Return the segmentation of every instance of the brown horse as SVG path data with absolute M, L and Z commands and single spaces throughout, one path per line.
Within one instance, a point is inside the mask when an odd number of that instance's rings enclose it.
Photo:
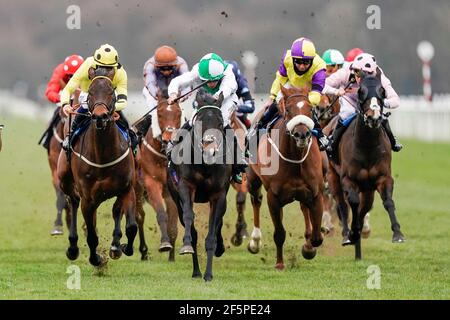
M 330 160 L 328 179 L 334 197 L 337 202 L 339 215 L 343 226 L 343 245 L 355 245 L 355 259 L 361 259 L 361 233 L 366 213 L 372 208 L 375 189 L 380 194 L 383 204 L 389 215 L 393 232 L 393 242 L 403 242 L 404 238 L 395 214 L 395 205 L 392 197 L 394 181 L 391 174 L 391 148 L 390 143 L 381 126 L 383 119 L 383 105 L 384 91 L 379 76 L 365 76 L 361 81 L 358 96 L 359 100 L 356 117 L 343 135 L 339 147 L 340 165 Z M 351 231 L 348 227 L 348 203 L 351 207 L 352 213 Z
M 236 192 L 236 198 L 237 220 L 235 226 L 235 233 L 232 235 L 231 242 L 234 246 L 240 246 L 242 243 L 244 238 L 248 237 L 247 229 L 247 225 L 245 219 L 245 207 L 247 192 L 246 174 L 244 172 L 242 184 L 238 184 L 232 181 L 232 185 Z M 234 131 L 238 141 L 241 150 L 245 150 L 245 137 L 247 133 L 247 129 L 244 123 L 234 114 L 232 117 L 231 125 Z
M 275 267 L 280 270 L 284 268 L 283 255 L 283 249 L 286 233 L 282 223 L 283 213 L 283 207 L 295 200 L 299 201 L 305 220 L 305 243 L 302 248 L 302 254 L 305 259 L 312 259 L 316 254 L 316 248 L 322 244 L 321 223 L 323 208 L 322 199 L 323 185 L 322 160 L 317 141 L 311 134 L 314 124 L 312 118 L 312 108 L 308 100 L 308 88 L 300 89 L 296 88 L 286 89 L 282 87 L 283 98 L 279 104 L 279 109 L 282 119 L 277 121 L 269 133 L 261 137 L 257 151 L 256 162 L 252 159 L 248 174 L 248 187 L 251 197 L 254 213 L 254 227 L 248 249 L 253 253 L 258 253 L 261 238 L 259 217 L 262 200 L 261 188 L 263 184 L 267 192 L 267 200 L 274 228 L 274 239 L 277 249 L 277 262 Z M 274 141 L 271 136 L 279 135 L 279 142 Z
M 79 254 L 77 228 L 77 210 L 81 200 L 81 208 L 87 229 L 87 241 L 90 251 L 89 262 L 96 267 L 103 266 L 107 263 L 107 258 L 97 253 L 98 239 L 96 228 L 96 211 L 100 204 L 109 198 L 117 197 L 113 207 L 113 216 L 115 225 L 113 233 L 113 239 L 109 253 L 110 257 L 114 259 L 119 259 L 123 252 L 130 257 L 133 253 L 133 242 L 137 232 L 137 226 L 135 214 L 136 206 L 134 187 L 136 177 L 134 157 L 129 144 L 123 136 L 115 122 L 119 116 L 114 112 L 114 90 L 111 79 L 114 75 L 114 68 L 105 76 L 99 76 L 93 77 L 88 94 L 88 103 L 89 111 L 87 115 L 89 124 L 86 130 L 71 148 L 72 154 L 68 161 L 65 151 L 61 151 L 58 163 L 58 173 L 61 183 L 61 188 L 67 196 L 72 215 L 69 238 L 70 245 L 66 253 L 69 260 L 75 260 Z M 126 214 L 126 235 L 128 239 L 128 244 L 119 244 L 122 234 L 120 222 L 123 214 Z
M 167 188 L 167 165 L 168 161 L 163 149 L 171 139 L 173 132 L 181 126 L 181 109 L 178 103 L 170 105 L 167 102 L 167 97 L 163 97 L 161 93 L 158 94 L 157 115 L 157 120 L 162 131 L 160 138 L 154 137 L 151 128 L 147 133 L 143 139 L 138 152 L 138 160 L 140 168 L 139 181 L 141 185 L 145 186 L 147 200 L 156 212 L 157 221 L 159 225 L 161 233 L 159 252 L 169 251 L 169 261 L 175 261 L 174 251 L 175 243 L 177 236 L 178 213 L 177 208 Z M 145 193 L 141 192 L 141 194 L 137 194 L 137 204 L 138 214 L 137 219 L 139 228 L 140 250 L 143 260 L 147 260 L 147 246 L 145 242 L 143 225 L 145 214 L 143 207 L 142 195 Z

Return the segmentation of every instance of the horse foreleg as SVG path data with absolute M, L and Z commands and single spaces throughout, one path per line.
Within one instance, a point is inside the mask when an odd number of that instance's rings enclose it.
M 258 176 L 250 169 L 248 176 L 248 187 L 250 195 L 252 205 L 253 209 L 253 222 L 254 226 L 247 248 L 250 253 L 255 254 L 259 252 L 261 246 L 262 240 L 261 242 L 262 235 L 260 227 L 260 209 L 262 202 L 262 198 L 261 189 L 262 183 Z
M 348 206 L 345 200 L 344 194 L 341 187 L 340 178 L 334 168 L 330 164 L 327 174 L 327 179 L 331 194 L 336 202 L 336 207 L 339 220 L 342 227 L 342 235 L 343 239 L 342 241 L 342 245 L 350 244 L 350 240 L 348 238 L 349 233 L 348 220 Z
M 107 263 L 107 259 L 102 255 L 97 254 L 98 241 L 98 237 L 96 231 L 96 220 L 95 216 L 98 205 L 91 200 L 87 200 L 86 198 L 82 198 L 81 203 L 81 208 L 86 225 L 87 237 L 87 242 L 90 250 L 90 254 L 89 261 L 93 266 L 98 267 L 102 267 Z
M 183 245 L 180 251 L 180 255 L 187 254 L 193 254 L 194 250 L 192 246 L 192 241 L 191 228 L 193 224 L 194 217 L 194 213 L 192 207 L 193 205 L 191 197 L 191 191 L 187 185 L 186 186 L 182 180 L 179 185 L 179 195 L 181 203 L 182 215 L 182 223 L 185 229 L 183 240 Z
M 267 195 L 268 199 L 268 204 L 271 217 L 274 227 L 274 240 L 276 245 L 277 253 L 277 261 L 275 267 L 280 270 L 284 270 L 283 251 L 283 247 L 285 240 L 286 232 L 282 223 L 283 215 L 283 211 L 281 206 L 276 195 L 275 196 L 270 190 Z
M 205 242 L 205 247 L 207 254 L 207 261 L 206 270 L 204 276 L 204 281 L 211 281 L 213 278 L 212 267 L 213 259 L 214 255 L 218 257 L 222 255 L 225 250 L 221 233 L 221 228 L 223 223 L 222 219 L 224 214 L 226 210 L 226 192 L 222 192 L 222 194 L 214 201 L 210 202 L 210 209 L 208 233 Z
M 311 243 L 312 233 L 312 226 L 311 222 L 309 209 L 305 204 L 301 203 L 300 204 L 300 205 L 302 212 L 304 216 L 305 224 L 305 230 L 304 235 L 305 239 L 305 243 L 302 248 L 302 256 L 306 259 L 313 259 L 317 253 L 317 249 L 313 247 Z
M 202 274 L 199 267 L 197 248 L 198 234 L 195 228 L 194 224 L 192 224 L 191 229 L 192 241 L 193 251 L 194 251 L 192 255 L 193 269 L 192 278 L 201 278 Z
M 392 198 L 394 181 L 392 177 L 388 176 L 381 179 L 377 183 L 377 190 L 380 195 L 382 199 L 384 208 L 388 211 L 389 216 L 391 223 L 391 227 L 393 234 L 392 242 L 397 243 L 401 243 L 405 241 L 405 237 L 400 230 L 400 225 L 397 219 L 395 212 L 395 204 Z
M 123 252 L 128 256 L 132 256 L 134 252 L 133 247 L 134 242 L 137 232 L 138 226 L 137 228 L 136 215 L 136 197 L 134 187 L 130 186 L 129 191 L 122 195 L 122 212 L 126 213 L 126 230 L 127 244 L 123 244 L 121 247 Z
M 175 261 L 175 245 L 177 237 L 178 231 L 178 218 L 177 209 L 176 205 L 174 201 L 166 191 L 164 194 L 164 200 L 166 205 L 166 209 L 168 220 L 167 230 L 170 241 L 172 247 L 169 252 L 169 256 L 168 261 Z
M 155 209 L 156 213 L 157 221 L 160 228 L 161 234 L 159 252 L 169 251 L 173 248 L 170 242 L 168 234 L 168 226 L 167 228 L 168 220 L 168 216 L 164 207 L 164 203 L 162 195 L 162 185 L 150 177 L 148 175 L 145 179 L 145 184 L 147 191 L 148 196 L 148 200 L 151 206 Z
M 345 244 L 351 244 L 355 245 L 355 259 L 361 259 L 361 235 L 362 225 L 360 225 L 359 209 L 360 205 L 359 191 L 357 187 L 351 182 L 349 178 L 343 178 L 343 187 L 345 194 L 347 200 L 351 208 L 352 212 L 352 217 L 351 230 L 348 238 L 350 242 Z
M 70 245 L 66 253 L 67 257 L 71 260 L 76 260 L 79 255 L 79 249 L 77 245 L 78 240 L 77 227 L 77 213 L 79 205 L 79 198 L 74 196 L 69 199 L 67 199 L 67 203 L 70 209 L 71 219 L 71 223 L 69 229 L 69 241 Z
M 147 245 L 145 241 L 144 225 L 145 219 L 145 212 L 143 208 L 144 201 L 143 186 L 138 183 L 135 184 L 136 202 L 136 218 L 138 226 L 139 238 L 140 241 L 139 250 L 141 254 L 141 260 L 144 261 L 149 260 L 148 249 Z
M 312 227 L 312 234 L 311 243 L 315 248 L 321 245 L 323 241 L 323 237 L 321 231 L 321 227 L 323 210 L 322 193 L 318 193 L 315 198 L 314 198 L 309 202 L 307 204 L 309 211 Z
M 248 236 L 247 229 L 247 225 L 245 221 L 245 217 L 244 215 L 245 209 L 246 193 L 242 191 L 239 190 L 236 195 L 237 218 L 236 226 L 236 230 L 231 239 L 232 244 L 235 246 L 240 246 L 242 243 L 244 238 Z

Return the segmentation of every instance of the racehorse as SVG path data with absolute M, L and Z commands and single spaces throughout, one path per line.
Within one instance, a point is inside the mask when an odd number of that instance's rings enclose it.
M 261 137 L 257 150 L 256 159 L 252 159 L 248 172 L 248 185 L 254 212 L 254 227 L 248 248 L 251 253 L 259 252 L 261 237 L 259 216 L 262 201 L 261 186 L 263 185 L 267 192 L 267 201 L 274 227 L 274 239 L 277 249 L 277 261 L 275 267 L 280 270 L 284 269 L 283 254 L 283 249 L 286 233 L 282 223 L 283 213 L 283 207 L 295 200 L 299 201 L 305 220 L 305 243 L 302 248 L 302 254 L 305 259 L 312 259 L 316 254 L 316 248 L 322 244 L 321 223 L 323 209 L 322 200 L 322 194 L 324 186 L 322 167 L 322 160 L 317 141 L 312 135 L 314 124 L 312 118 L 312 108 L 308 100 L 308 88 L 292 88 L 288 89 L 281 87 L 283 97 L 278 104 L 281 119 L 275 123 L 271 131 Z M 278 171 L 265 173 L 264 169 L 279 161 Z M 279 133 L 279 143 L 274 142 L 271 135 Z
M 178 103 L 170 105 L 167 102 L 167 95 L 165 98 L 160 91 L 158 94 L 157 115 L 157 119 L 152 120 L 158 122 L 162 132 L 160 140 L 153 136 L 152 129 L 148 130 L 140 145 L 138 156 L 139 167 L 139 182 L 145 186 L 147 199 L 156 212 L 157 220 L 161 233 L 159 252 L 169 251 L 169 261 L 174 261 L 175 257 L 174 252 L 175 243 L 177 236 L 177 226 L 178 214 L 176 206 L 167 188 L 167 158 L 163 150 L 171 139 L 174 131 L 180 127 L 182 111 Z M 145 242 L 143 225 L 145 215 L 142 198 L 144 192 L 137 195 L 137 208 L 138 214 L 137 219 L 139 228 L 140 250 L 143 260 L 147 260 L 147 246 Z
M 63 233 L 62 211 L 65 210 L 66 224 L 69 229 L 70 223 L 70 212 L 68 208 L 65 196 L 60 187 L 60 183 L 57 170 L 58 159 L 61 151 L 64 134 L 64 126 L 67 118 L 60 115 L 61 111 L 60 108 L 54 111 L 59 113 L 54 120 L 54 124 L 50 125 L 52 132 L 52 136 L 49 144 L 47 156 L 52 176 L 52 182 L 56 195 L 57 216 L 52 230 L 50 235 L 62 235 Z
M 61 188 L 67 196 L 72 215 L 69 237 L 70 245 L 66 253 L 69 260 L 75 260 L 79 254 L 77 228 L 77 210 L 81 200 L 81 208 L 87 229 L 87 241 L 90 251 L 89 261 L 93 266 L 100 267 L 107 263 L 107 258 L 97 253 L 98 239 L 96 228 L 96 211 L 100 204 L 109 198 L 117 197 L 113 207 L 113 214 L 114 224 L 113 239 L 109 253 L 111 258 L 118 259 L 124 253 L 128 256 L 133 255 L 133 242 L 137 232 L 137 226 L 135 214 L 136 206 L 134 187 L 136 177 L 134 158 L 128 142 L 124 135 L 116 124 L 119 115 L 115 113 L 114 89 L 112 85 L 114 74 L 114 68 L 105 68 L 106 72 L 96 73 L 103 68 L 97 68 L 94 74 L 89 73 L 92 81 L 89 87 L 88 98 L 87 129 L 70 148 L 71 153 L 68 161 L 65 151 L 61 151 L 58 163 L 58 173 L 61 183 Z M 123 214 L 126 214 L 126 235 L 128 239 L 128 244 L 119 244 L 122 234 L 120 222 Z
M 380 194 L 384 207 L 388 211 L 393 232 L 393 242 L 403 242 L 404 238 L 395 214 L 395 205 L 392 197 L 394 181 L 391 174 L 391 145 L 381 125 L 383 118 L 383 108 L 384 90 L 381 84 L 379 72 L 376 76 L 366 76 L 362 78 L 358 92 L 358 100 L 357 115 L 342 136 L 338 151 L 339 165 L 334 161 L 330 161 L 328 176 L 330 187 L 337 204 L 338 211 L 343 227 L 343 245 L 355 245 L 355 259 L 361 259 L 361 234 L 365 215 L 372 208 L 375 189 Z M 351 231 L 348 227 L 348 202 L 352 211 L 352 218 Z
M 177 206 L 180 221 L 185 229 L 182 247 L 179 254 L 192 254 L 193 268 L 192 277 L 201 277 L 197 254 L 197 232 L 194 225 L 194 218 L 193 203 L 209 203 L 210 208 L 208 228 L 208 232 L 205 243 L 207 255 L 207 264 L 204 276 L 204 281 L 211 281 L 213 277 L 212 269 L 213 255 L 220 257 L 225 251 L 221 231 L 227 204 L 226 196 L 230 185 L 230 179 L 232 171 L 232 165 L 224 161 L 229 149 L 228 145 L 229 141 L 225 141 L 221 107 L 223 99 L 222 92 L 216 102 L 211 96 L 205 93 L 197 95 L 196 99 L 199 108 L 192 121 L 192 129 L 172 151 L 172 164 L 168 171 L 168 184 L 170 192 Z M 177 157 L 183 157 L 182 161 Z

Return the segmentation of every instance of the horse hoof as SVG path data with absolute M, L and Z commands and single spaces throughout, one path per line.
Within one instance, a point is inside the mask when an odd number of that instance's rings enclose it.
M 304 259 L 309 260 L 313 259 L 316 255 L 317 253 L 317 249 L 313 248 L 312 250 L 307 250 L 303 245 L 301 252 Z
M 285 266 L 284 263 L 280 262 L 282 263 L 276 263 L 275 268 L 280 271 L 284 270 Z
M 77 259 L 79 255 L 79 248 L 71 249 L 73 248 L 68 248 L 66 252 L 66 257 L 67 255 L 68 259 L 73 261 Z
M 61 226 L 58 225 L 57 227 L 56 224 L 51 232 L 51 235 L 54 236 L 63 235 L 63 228 L 62 224 Z
M 365 239 L 369 238 L 371 233 L 371 229 L 365 230 L 363 229 L 361 233 L 361 237 Z
M 219 243 L 221 244 L 217 244 L 215 252 L 215 256 L 217 257 L 221 257 L 225 251 L 225 247 L 224 247 L 223 243 Z
M 247 247 L 248 251 L 253 254 L 257 254 L 259 251 L 259 247 L 255 246 L 253 246 L 249 243 Z
M 323 227 L 321 227 L 321 231 L 324 235 L 328 235 L 331 231 L 328 227 L 321 226 Z
M 150 259 L 149 255 L 147 254 L 149 253 L 144 253 L 146 254 L 142 254 L 141 257 L 141 261 L 149 261 Z
M 107 266 L 106 265 L 108 261 L 107 257 L 106 257 L 103 255 L 96 254 L 95 256 L 89 258 L 89 262 L 95 267 L 101 268 L 105 266 Z
M 240 235 L 234 234 L 231 239 L 231 243 L 235 246 L 236 246 L 236 247 L 241 245 L 243 241 L 243 239 L 242 235 Z
M 313 247 L 318 247 L 322 245 L 323 241 L 323 239 L 320 239 L 316 240 L 311 240 L 311 243 Z
M 168 242 L 166 241 L 161 243 L 159 248 L 158 251 L 161 252 L 165 252 L 169 251 L 174 247 Z
M 213 277 L 213 275 L 211 274 L 205 274 L 204 278 L 205 282 L 212 281 Z
M 121 248 L 114 246 L 113 246 L 110 248 L 109 255 L 111 259 L 115 260 L 119 259 L 122 255 L 122 251 Z
M 120 247 L 122 252 L 126 255 L 128 256 L 132 256 L 134 252 L 133 247 L 130 247 L 126 244 L 122 244 Z
M 406 241 L 405 237 L 401 234 L 399 235 L 394 235 L 392 239 L 392 242 L 395 243 L 402 243 Z
M 350 240 L 348 236 L 344 236 L 342 242 L 342 246 L 352 245 L 353 244 Z
M 194 250 L 192 246 L 190 245 L 184 245 L 180 250 L 179 254 L 181 255 L 188 254 L 194 254 Z
M 199 271 L 194 271 L 192 275 L 192 278 L 200 278 L 202 277 L 202 273 Z

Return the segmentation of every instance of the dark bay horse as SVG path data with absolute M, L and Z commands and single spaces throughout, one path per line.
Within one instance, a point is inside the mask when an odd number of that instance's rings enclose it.
M 156 212 L 157 221 L 159 225 L 161 233 L 159 252 L 169 251 L 169 261 L 175 261 L 174 249 L 177 233 L 178 214 L 176 206 L 167 188 L 167 158 L 163 149 L 172 138 L 173 132 L 181 126 L 181 120 L 182 112 L 178 102 L 171 105 L 167 104 L 167 97 L 164 97 L 162 93 L 158 93 L 157 118 L 151 121 L 158 121 L 161 132 L 161 138 L 153 137 L 153 130 L 150 128 L 140 144 L 138 155 L 139 169 L 139 182 L 146 188 L 146 198 Z M 137 204 L 138 214 L 137 218 L 139 227 L 140 249 L 143 261 L 147 255 L 147 247 L 144 237 L 144 221 L 145 213 L 143 209 L 142 192 L 137 195 Z
M 362 78 L 358 92 L 358 101 L 357 115 L 342 136 L 339 146 L 339 153 L 340 165 L 330 160 L 328 179 L 332 193 L 337 203 L 339 216 L 343 226 L 343 245 L 355 245 L 355 259 L 361 259 L 361 234 L 365 215 L 372 208 L 375 189 L 380 194 L 384 207 L 388 211 L 393 232 L 392 242 L 403 242 L 404 238 L 395 214 L 395 205 L 392 198 L 394 181 L 391 174 L 391 148 L 390 143 L 381 125 L 383 118 L 383 108 L 384 90 L 381 84 L 380 75 L 375 76 L 366 76 Z M 348 204 L 352 211 L 351 231 L 348 227 Z
M 222 112 L 220 108 L 223 100 L 222 93 L 217 101 L 211 100 L 209 96 L 198 94 L 196 98 L 199 108 L 192 123 L 192 129 L 182 140 L 172 151 L 172 166 L 169 170 L 168 187 L 177 206 L 180 220 L 185 229 L 182 247 L 179 254 L 192 254 L 193 268 L 192 277 L 201 277 L 197 254 L 197 232 L 194 225 L 194 218 L 193 203 L 209 203 L 210 209 L 209 215 L 208 232 L 205 243 L 207 255 L 207 264 L 204 276 L 204 281 L 211 281 L 213 277 L 212 268 L 213 256 L 219 257 L 224 253 L 225 249 L 221 232 L 223 220 L 227 205 L 227 193 L 229 188 L 232 169 L 232 164 L 224 161 L 228 150 L 223 124 Z M 174 176 L 171 172 L 177 173 Z
M 110 198 L 117 197 L 113 207 L 113 216 L 114 222 L 113 239 L 109 253 L 111 258 L 118 259 L 124 253 L 130 257 L 133 253 L 133 242 L 138 229 L 135 216 L 136 204 L 134 186 L 136 177 L 134 157 L 128 142 L 120 131 L 115 121 L 118 117 L 114 110 L 114 90 L 111 80 L 115 74 L 112 68 L 106 75 L 92 77 L 92 82 L 89 87 L 88 98 L 89 113 L 87 113 L 88 127 L 71 148 L 72 152 L 68 162 L 65 151 L 61 152 L 58 164 L 58 173 L 61 183 L 61 188 L 67 196 L 72 215 L 69 238 L 70 245 L 66 253 L 69 260 L 75 260 L 79 254 L 77 228 L 77 210 L 81 200 L 81 208 L 87 229 L 87 241 L 90 251 L 89 261 L 94 267 L 104 266 L 107 262 L 107 258 L 97 253 L 98 239 L 96 228 L 96 211 L 100 204 Z M 126 214 L 126 235 L 128 239 L 128 244 L 119 244 L 122 234 L 120 222 L 123 214 Z
M 304 88 L 300 89 L 296 88 L 286 89 L 282 87 L 283 97 L 279 104 L 279 110 L 282 117 L 273 127 L 270 132 L 261 137 L 257 150 L 256 159 L 252 159 L 248 173 L 248 185 L 254 212 L 254 227 L 248 248 L 251 253 L 259 252 L 261 236 L 259 216 L 262 202 L 261 186 L 263 185 L 267 192 L 267 201 L 274 228 L 274 239 L 277 249 L 276 269 L 284 269 L 283 249 L 286 233 L 282 222 L 284 205 L 298 200 L 305 219 L 305 243 L 302 248 L 302 254 L 305 259 L 312 259 L 316 254 L 316 248 L 322 244 L 321 223 L 323 209 L 322 196 L 324 182 L 322 168 L 322 160 L 317 141 L 311 134 L 314 124 L 312 118 L 312 108 L 308 100 L 308 89 Z M 276 143 L 271 137 L 278 134 L 279 139 Z

